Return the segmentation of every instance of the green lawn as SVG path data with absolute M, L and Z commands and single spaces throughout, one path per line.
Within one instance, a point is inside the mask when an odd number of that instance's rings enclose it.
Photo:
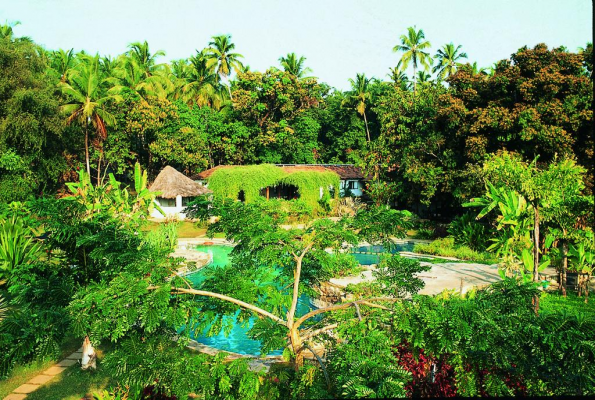
M 197 227 L 196 223 L 188 221 L 180 221 L 178 227 L 178 238 L 189 238 L 206 237 L 206 228 L 201 227 Z M 149 231 L 157 229 L 162 222 L 149 221 L 144 229 Z M 217 238 L 223 238 L 225 235 L 217 233 L 214 237 Z
M 28 381 L 78 349 L 82 343 L 80 339 L 68 338 L 61 347 L 61 351 L 60 356 L 54 359 L 50 358 L 34 361 L 28 364 L 15 367 L 7 379 L 0 381 L 0 400 L 5 397 L 15 389 Z

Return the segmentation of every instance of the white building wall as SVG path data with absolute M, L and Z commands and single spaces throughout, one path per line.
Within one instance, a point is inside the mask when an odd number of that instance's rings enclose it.
M 153 202 L 157 205 L 159 205 L 165 214 L 165 216 L 160 213 L 156 208 L 151 212 L 151 217 L 157 219 L 176 218 L 183 221 L 186 217 L 185 213 L 183 213 L 184 208 L 186 208 L 182 206 L 182 196 L 178 195 L 175 200 L 176 200 L 176 205 L 173 207 L 161 206 L 156 198 Z

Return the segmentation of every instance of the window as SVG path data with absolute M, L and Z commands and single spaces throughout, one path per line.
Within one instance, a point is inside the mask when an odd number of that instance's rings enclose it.
M 358 181 L 347 181 L 347 189 L 351 190 L 356 189 L 358 189 Z
M 161 207 L 176 207 L 176 199 L 168 199 L 160 197 L 158 197 L 158 202 Z

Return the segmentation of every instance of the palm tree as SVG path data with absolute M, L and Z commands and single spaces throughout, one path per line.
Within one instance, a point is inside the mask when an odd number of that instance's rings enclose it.
M 418 71 L 416 78 L 417 81 L 421 84 L 425 84 L 430 82 L 431 80 L 431 75 L 429 74 L 424 71 Z
M 367 104 L 370 100 L 371 94 L 369 91 L 369 84 L 372 80 L 365 77 L 365 74 L 357 74 L 355 82 L 351 77 L 349 81 L 351 85 L 351 90 L 349 93 L 349 97 L 344 101 L 344 105 L 350 105 L 356 109 L 359 114 L 363 116 L 367 135 L 368 142 L 370 142 L 370 134 L 367 121 L 366 113 L 365 113 Z
M 407 76 L 403 71 L 399 69 L 399 66 L 393 68 L 389 68 L 390 72 L 390 73 L 386 75 L 392 80 L 395 85 L 396 86 L 401 87 L 405 91 L 409 83 L 409 80 Z
M 306 58 L 301 55 L 298 59 L 295 53 L 290 53 L 285 57 L 280 57 L 279 60 L 281 65 L 285 71 L 295 76 L 299 79 L 304 78 L 306 73 L 312 72 L 310 68 L 304 68 L 304 65 Z
M 484 67 L 479 67 L 476 61 L 471 66 L 471 71 L 473 75 L 482 75 L 487 76 L 488 74 L 487 69 Z
M 71 70 L 74 65 L 75 59 L 73 49 L 66 51 L 60 48 L 60 50 L 52 52 L 51 57 L 51 66 L 60 76 L 60 82 L 66 82 L 69 74 Z
M 189 59 L 190 63 L 187 68 L 187 75 L 184 79 L 186 82 L 182 89 L 183 99 L 190 104 L 196 104 L 200 106 L 208 105 L 218 109 L 224 100 L 221 91 L 217 75 L 212 68 L 208 68 L 208 59 L 206 50 L 205 49 Z
M 17 21 L 12 23 L 8 23 L 4 25 L 0 25 L 0 39 L 2 39 L 6 38 L 10 40 L 12 40 L 13 36 L 14 36 L 13 27 L 20 25 L 20 21 Z
M 416 31 L 414 27 L 409 27 L 407 36 L 402 34 L 400 38 L 401 44 L 393 47 L 393 52 L 403 51 L 403 54 L 400 61 L 403 69 L 407 68 L 410 61 L 413 63 L 414 87 L 414 95 L 416 88 L 416 80 L 415 80 L 418 64 L 424 66 L 425 70 L 428 70 L 433 61 L 429 53 L 422 51 L 431 47 L 430 41 L 424 41 L 425 37 L 423 30 Z
M 86 167 L 88 175 L 90 176 L 89 149 L 89 124 L 93 127 L 100 141 L 104 140 L 107 136 L 107 131 L 106 127 L 115 123 L 115 117 L 106 110 L 106 104 L 111 101 L 119 101 L 122 97 L 115 95 L 107 95 L 102 93 L 101 86 L 103 80 L 99 68 L 99 56 L 89 57 L 78 65 L 76 69 L 71 72 L 69 83 L 61 82 L 60 85 L 63 93 L 70 97 L 70 102 L 62 106 L 62 111 L 68 115 L 67 121 L 69 124 L 75 121 L 83 127 L 85 135 L 85 145 Z
M 239 59 L 244 57 L 238 53 L 232 53 L 236 46 L 231 41 L 231 35 L 212 36 L 213 41 L 209 42 L 209 47 L 205 50 L 206 64 L 206 68 L 214 68 L 216 74 L 227 83 L 233 69 L 237 72 L 241 70 L 242 64 Z M 231 90 L 229 86 L 229 94 L 231 99 Z
M 144 43 L 136 42 L 129 44 L 129 50 L 127 54 L 131 59 L 135 61 L 138 66 L 144 73 L 146 78 L 152 76 L 154 72 L 162 66 L 162 64 L 156 64 L 156 58 L 159 56 L 165 56 L 165 52 L 163 50 L 159 50 L 152 54 L 150 52 L 148 42 L 144 41 Z
M 444 44 L 443 48 L 438 50 L 434 58 L 438 60 L 438 64 L 432 70 L 433 74 L 437 72 L 440 79 L 444 79 L 452 75 L 461 64 L 459 60 L 467 58 L 467 54 L 463 52 L 458 53 L 462 46 L 458 45 L 455 49 L 454 43 Z

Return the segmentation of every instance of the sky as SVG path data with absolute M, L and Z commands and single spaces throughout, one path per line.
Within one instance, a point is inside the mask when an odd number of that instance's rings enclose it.
M 422 30 L 432 45 L 431 55 L 446 43 L 461 45 L 471 63 L 475 61 L 482 67 L 489 67 L 498 60 L 507 59 L 522 46 L 532 47 L 539 43 L 546 43 L 550 48 L 562 45 L 573 51 L 593 40 L 593 6 L 591 0 L 297 0 L 290 1 L 272 0 L 167 0 L 0 0 L 0 23 L 21 22 L 14 28 L 15 36 L 28 36 L 49 50 L 73 48 L 95 54 L 116 56 L 126 51 L 129 43 L 147 40 L 152 51 L 163 50 L 167 53 L 162 62 L 188 57 L 207 46 L 213 35 L 230 34 L 238 52 L 244 56 L 243 62 L 253 70 L 263 71 L 272 66 L 279 66 L 278 58 L 291 52 L 306 57 L 306 66 L 312 69 L 312 75 L 338 89 L 349 90 L 349 78 L 355 78 L 357 73 L 386 80 L 389 69 L 397 64 L 401 54 L 391 51 L 410 25 Z

